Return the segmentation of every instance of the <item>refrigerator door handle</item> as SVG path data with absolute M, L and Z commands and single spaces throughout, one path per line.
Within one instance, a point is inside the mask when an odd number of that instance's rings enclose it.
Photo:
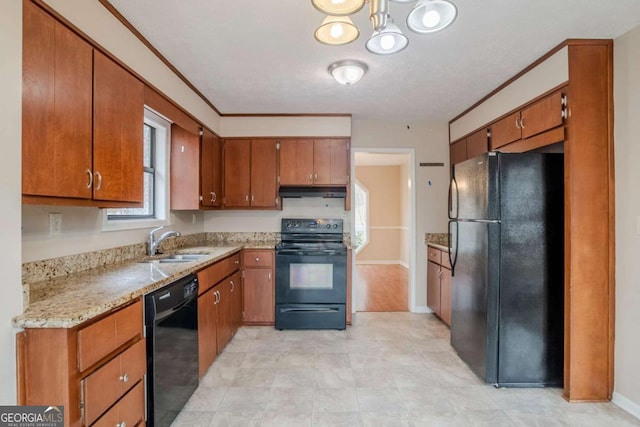
M 448 255 L 451 268 L 451 273 L 452 277 L 455 276 L 455 266 L 457 259 L 458 237 L 458 225 L 457 221 L 453 220 L 449 220 L 448 225 L 448 246 L 449 248 Z M 455 226 L 455 236 L 453 236 L 453 229 Z M 452 245 L 452 241 L 456 241 L 454 245 Z
M 448 216 L 450 220 L 458 218 L 458 203 L 459 199 L 457 182 L 455 178 L 456 177 L 452 177 L 450 181 L 448 192 Z M 455 198 L 455 206 L 454 203 L 454 196 Z

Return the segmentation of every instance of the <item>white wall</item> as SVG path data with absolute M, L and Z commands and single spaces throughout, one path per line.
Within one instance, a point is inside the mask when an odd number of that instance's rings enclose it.
M 22 2 L 18 1 L 3 2 L 0 18 L 0 51 L 2 55 L 0 62 L 0 91 L 2 98 L 0 105 L 0 139 L 2 147 L 2 156 L 0 156 L 0 223 L 2 227 L 2 237 L 0 241 L 0 269 L 2 273 L 0 307 L 0 379 L 0 405 L 16 405 L 15 332 L 11 326 L 11 319 L 22 312 L 20 212 L 21 206 L 21 115 L 22 61 Z
M 416 250 L 415 280 L 416 284 L 411 311 L 426 311 L 426 247 L 424 243 L 425 232 L 447 232 L 447 198 L 449 179 L 448 123 L 404 122 L 353 120 L 351 141 L 354 148 L 406 148 L 415 150 L 415 180 L 414 184 L 416 204 L 416 220 L 415 235 L 411 237 L 415 240 Z M 444 162 L 444 167 L 419 167 L 419 162 Z
M 24 205 L 22 211 L 22 262 L 28 262 L 93 251 L 127 245 L 146 242 L 150 228 L 145 228 L 117 231 L 102 231 L 103 214 L 101 209 L 85 207 L 36 206 Z M 204 228 L 203 212 L 173 212 L 170 216 L 168 228 L 180 232 L 185 235 L 202 232 Z M 49 235 L 49 213 L 62 213 L 62 233 L 57 235 Z M 195 223 L 192 221 L 195 214 Z
M 637 118 L 640 114 L 640 26 L 615 40 L 614 45 L 615 154 L 616 212 L 616 285 L 615 372 L 614 401 L 640 418 L 640 338 L 637 331 L 640 320 L 640 264 L 637 259 L 640 252 L 640 191 L 638 190 L 640 181 L 640 169 L 637 164 L 640 159 L 640 145 L 638 141 L 640 134 L 640 122 Z

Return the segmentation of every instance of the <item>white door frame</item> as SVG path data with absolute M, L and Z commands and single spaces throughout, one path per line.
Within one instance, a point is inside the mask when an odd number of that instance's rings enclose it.
M 416 196 L 415 173 L 415 148 L 377 148 L 355 147 L 351 147 L 351 167 L 350 176 L 354 178 L 350 180 L 351 192 L 351 200 L 350 223 L 352 226 L 351 235 L 353 240 L 355 217 L 355 190 L 354 186 L 355 180 L 355 152 L 362 152 L 380 154 L 409 154 L 409 177 L 411 184 L 409 192 L 409 197 L 410 221 L 408 233 L 409 237 L 409 275 L 408 298 L 408 310 L 411 312 L 418 312 L 415 299 L 416 289 L 416 240 L 415 236 L 416 224 Z M 356 313 L 356 286 L 352 286 L 352 313 Z M 355 269 L 355 250 L 352 257 L 351 282 L 354 285 Z

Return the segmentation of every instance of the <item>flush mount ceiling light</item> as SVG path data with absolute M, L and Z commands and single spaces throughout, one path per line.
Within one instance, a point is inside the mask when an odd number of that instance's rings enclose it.
M 324 44 L 331 45 L 341 45 L 349 43 L 358 38 L 359 34 L 359 30 L 353 23 L 349 17 L 345 16 L 327 16 L 321 25 L 314 34 L 316 40 Z
M 442 0 L 420 0 L 409 14 L 406 21 L 408 26 L 412 31 L 423 34 L 437 32 L 449 26 L 455 19 L 457 15 L 457 9 L 452 3 Z
M 353 60 L 343 60 L 332 63 L 328 68 L 328 72 L 333 76 L 335 80 L 344 85 L 349 86 L 359 81 L 368 69 L 367 65 L 361 61 Z
M 365 0 L 312 0 L 313 6 L 318 10 L 328 15 L 339 16 L 343 16 L 350 15 L 357 12 L 363 8 Z
M 311 0 L 314 7 L 320 11 L 328 15 L 315 33 L 315 37 L 319 42 L 330 45 L 343 45 L 353 41 L 359 36 L 359 30 L 347 16 L 360 10 L 364 5 L 365 0 Z M 381 55 L 391 54 L 399 52 L 406 48 L 409 42 L 408 37 L 404 35 L 398 26 L 394 24 L 389 11 L 389 2 L 409 4 L 417 0 L 367 0 L 370 4 L 370 11 L 369 15 L 374 31 L 372 36 L 366 43 L 366 47 L 370 52 Z M 447 0 L 420 0 L 406 18 L 408 29 L 420 34 L 425 34 L 439 31 L 450 25 L 455 19 L 457 15 L 457 8 Z

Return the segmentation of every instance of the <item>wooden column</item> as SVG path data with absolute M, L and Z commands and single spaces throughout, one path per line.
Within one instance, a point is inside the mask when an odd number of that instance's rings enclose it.
M 603 401 L 611 399 L 613 387 L 613 367 L 615 280 L 613 125 L 613 43 L 609 40 L 571 40 L 567 42 L 569 49 L 569 73 L 567 135 L 565 142 L 565 338 L 564 397 L 570 401 Z

